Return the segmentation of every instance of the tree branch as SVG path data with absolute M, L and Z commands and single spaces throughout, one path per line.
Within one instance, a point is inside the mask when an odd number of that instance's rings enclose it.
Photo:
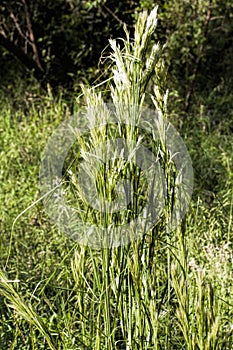
M 32 71 L 33 71 L 35 78 L 39 80 L 40 82 L 43 78 L 44 74 L 42 67 L 40 68 L 35 61 L 28 56 L 20 47 L 16 46 L 13 42 L 9 40 L 1 33 L 0 34 L 0 45 L 4 47 L 7 51 L 11 53 L 17 58 L 18 58 L 21 63 L 28 69 Z
M 27 0 L 21 0 L 23 4 L 24 5 L 26 18 L 27 26 L 29 33 L 30 44 L 31 44 L 34 55 L 34 60 L 40 70 L 43 70 L 42 65 L 40 59 L 39 53 L 36 42 L 34 34 L 32 22 L 29 6 L 27 2 Z
M 10 16 L 12 19 L 15 25 L 15 26 L 19 33 L 21 37 L 27 41 L 28 41 L 26 36 L 22 31 L 17 19 L 12 11 L 10 14 Z

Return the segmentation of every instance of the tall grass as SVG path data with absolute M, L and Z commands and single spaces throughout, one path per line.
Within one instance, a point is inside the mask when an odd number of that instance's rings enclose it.
M 146 196 L 144 177 L 137 168 L 117 157 L 96 172 L 91 172 L 95 147 L 108 137 L 123 137 L 129 141 L 129 154 L 135 155 L 135 147 L 142 142 L 137 125 L 142 114 L 148 84 L 151 78 L 155 79 L 155 86 L 151 97 L 155 106 L 155 117 L 159 122 L 160 138 L 153 143 L 152 134 L 151 149 L 159 155 L 166 183 L 165 204 L 159 220 L 139 237 L 135 236 L 134 227 L 130 227 L 131 240 L 118 246 L 103 244 L 102 249 L 96 250 L 91 247 L 64 242 L 62 234 L 40 223 L 41 227 L 49 230 L 45 238 L 48 242 L 51 234 L 50 249 L 54 250 L 55 260 L 44 246 L 44 259 L 34 269 L 33 289 L 29 286 L 30 279 L 25 282 L 22 273 L 18 282 L 7 279 L 7 271 L 0 273 L 0 292 L 7 304 L 7 309 L 2 305 L 3 314 L 11 315 L 8 306 L 14 310 L 10 327 L 16 326 L 9 339 L 11 349 L 74 349 L 117 350 L 178 349 L 197 350 L 232 349 L 233 332 L 232 319 L 233 290 L 232 283 L 232 198 L 229 191 L 232 184 L 232 174 L 228 156 L 225 160 L 229 186 L 224 196 L 224 208 L 228 211 L 226 217 L 216 204 L 210 212 L 200 200 L 192 205 L 182 224 L 176 227 L 171 225 L 172 211 L 179 197 L 175 197 L 177 170 L 167 146 L 164 130 L 167 119 L 167 96 L 163 80 L 163 66 L 159 60 L 162 50 L 159 44 L 152 44 L 157 20 L 157 7 L 149 15 L 145 12 L 139 15 L 132 41 L 126 28 L 126 39 L 119 41 L 111 40 L 113 69 L 111 95 L 116 114 L 119 118 L 117 125 L 107 128 L 105 122 L 107 111 L 101 93 L 94 89 L 83 88 L 87 114 L 91 117 L 92 128 L 88 138 L 80 137 L 78 151 L 86 162 L 84 170 L 97 178 L 96 184 L 103 199 L 102 206 L 114 198 L 119 178 L 115 167 L 135 184 L 131 211 L 120 217 L 112 214 L 99 216 L 89 207 L 75 174 L 79 167 L 80 156 L 66 174 L 67 197 L 85 222 L 89 220 L 104 234 L 103 239 L 109 239 L 104 228 L 128 221 L 138 214 Z M 13 256 L 8 261 L 13 267 L 8 273 L 19 277 L 20 260 L 15 267 Z M 228 231 L 220 238 L 223 221 Z M 26 261 L 26 266 L 32 266 L 36 258 L 31 250 L 33 263 Z

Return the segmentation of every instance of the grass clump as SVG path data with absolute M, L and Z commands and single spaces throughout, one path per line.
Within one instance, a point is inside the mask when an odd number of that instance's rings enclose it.
M 149 227 L 145 226 L 140 237 L 135 236 L 134 227 L 129 226 L 130 240 L 120 245 L 105 244 L 98 250 L 74 243 L 52 225 L 46 221 L 44 209 L 39 204 L 19 218 L 14 225 L 11 254 L 8 258 L 7 271 L 2 268 L 0 275 L 0 286 L 2 319 L 0 344 L 11 349 L 46 349 L 145 350 L 149 349 L 228 350 L 232 349 L 232 226 L 232 173 L 227 148 L 228 142 L 221 152 L 225 157 L 222 164 L 227 170 L 227 182 L 224 190 L 217 192 L 225 205 L 220 206 L 216 200 L 210 206 L 198 195 L 191 205 L 182 224 L 176 227 L 171 225 L 171 218 L 179 200 L 179 173 L 174 162 L 175 156 L 169 150 L 166 135 L 167 117 L 167 95 L 163 79 L 163 66 L 159 60 L 162 48 L 157 44 L 151 44 L 157 21 L 157 7 L 148 15 L 145 11 L 139 16 L 133 41 L 125 28 L 126 39 L 119 41 L 111 40 L 113 71 L 111 88 L 112 106 L 106 105 L 100 91 L 83 87 L 86 114 L 89 118 L 90 129 L 88 134 L 79 136 L 77 150 L 72 149 L 66 160 L 64 171 L 65 177 L 64 189 L 68 200 L 85 223 L 89 221 L 97 226 L 97 232 L 105 233 L 104 238 L 108 237 L 102 227 L 120 227 L 141 213 L 148 195 L 146 178 L 141 170 L 113 152 L 111 160 L 103 164 L 97 172 L 92 159 L 99 156 L 97 147 L 107 139 L 122 138 L 127 141 L 128 158 L 135 160 L 136 151 L 143 143 L 150 149 L 160 163 L 164 182 L 162 197 L 164 204 L 158 220 Z M 55 104 L 47 101 L 48 107 L 43 116 L 34 108 L 27 122 L 2 118 L 2 126 L 8 119 L 10 126 L 5 131 L 5 140 L 10 139 L 9 145 L 0 144 L 4 148 L 2 164 L 7 164 L 7 159 L 11 160 L 11 172 L 7 175 L 1 174 L 7 196 L 3 198 L 6 207 L 15 198 L 14 189 L 18 189 L 22 203 L 26 206 L 38 198 L 35 180 L 38 169 L 39 156 L 24 160 L 27 167 L 20 165 L 25 153 L 28 157 L 32 149 L 41 152 L 48 134 L 54 124 L 54 116 L 61 120 L 66 109 L 62 102 Z M 112 212 L 108 215 L 100 215 L 99 212 L 108 214 L 107 210 L 92 211 L 79 184 L 76 174 L 80 169 L 81 159 L 86 161 L 83 169 L 96 179 L 96 186 L 103 199 L 99 205 L 111 205 L 117 197 L 116 189 L 119 182 L 119 173 L 123 180 L 133 182 L 131 201 L 126 201 L 129 205 L 123 214 Z M 151 133 L 142 133 L 138 126 L 143 116 L 148 84 L 153 75 L 156 83 L 151 97 L 155 107 L 154 119 L 157 123 L 158 134 L 153 134 L 153 126 L 146 122 Z M 3 267 L 8 254 L 4 252 L 10 229 L 10 217 L 4 216 L 1 228 L 6 237 L 2 238 L 1 257 Z M 110 109 L 114 108 L 114 123 L 106 124 Z M 11 216 L 16 216 L 22 211 L 13 207 Z M 219 153 L 217 146 L 213 146 L 207 150 Z M 206 142 L 205 136 L 198 135 L 202 142 Z M 129 195 L 125 189 L 122 200 Z M 112 148 L 98 148 L 106 152 Z M 22 144 L 27 149 L 20 153 Z M 7 213 L 2 204 L 2 212 Z

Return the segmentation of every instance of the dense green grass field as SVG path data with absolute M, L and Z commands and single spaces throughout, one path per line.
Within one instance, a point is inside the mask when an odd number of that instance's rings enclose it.
M 21 109 L 13 107 L 11 99 L 1 98 L 0 123 L 0 152 L 1 156 L 0 175 L 0 257 L 1 261 L 0 278 L 0 348 L 4 349 L 125 350 L 148 349 L 233 350 L 233 256 L 232 245 L 233 223 L 233 170 L 232 115 L 227 115 L 217 124 L 213 124 L 210 116 L 201 107 L 194 119 L 190 114 L 180 121 L 175 113 L 170 117 L 186 144 L 193 163 L 194 175 L 194 190 L 191 202 L 182 224 L 170 232 L 166 230 L 166 212 L 169 216 L 169 204 L 163 217 L 154 227 L 139 238 L 126 245 L 108 249 L 95 250 L 90 247 L 80 245 L 51 223 L 40 200 L 38 185 L 40 164 L 44 148 L 54 129 L 72 114 L 63 98 L 56 99 L 50 94 L 43 96 L 27 94 L 24 98 Z M 116 79 L 113 96 L 123 98 L 132 94 L 131 86 L 119 85 L 125 83 Z M 125 67 L 133 61 L 122 59 L 116 48 L 113 60 Z M 96 103 L 95 96 L 83 88 L 89 103 Z M 140 70 L 132 73 L 134 77 L 140 74 Z M 158 105 L 163 100 L 156 95 Z M 125 40 L 125 50 L 130 49 Z M 137 55 L 145 55 L 139 50 Z

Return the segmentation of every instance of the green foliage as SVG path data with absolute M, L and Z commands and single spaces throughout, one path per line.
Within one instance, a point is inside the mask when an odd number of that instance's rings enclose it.
M 132 32 L 132 26 L 141 9 L 152 9 L 155 1 L 149 0 L 132 1 L 128 0 L 117 4 L 111 0 L 85 1 L 73 0 L 45 1 L 31 1 L 30 8 L 33 30 L 43 71 L 38 73 L 33 69 L 26 73 L 25 66 L 18 63 L 10 51 L 1 46 L 0 51 L 2 58 L 1 72 L 2 82 L 1 89 L 6 93 L 14 94 L 16 84 L 23 85 L 23 89 L 27 89 L 28 81 L 34 86 L 35 80 L 30 80 L 31 72 L 34 70 L 34 75 L 39 75 L 41 84 L 46 91 L 48 82 L 58 95 L 61 89 L 65 89 L 65 93 L 76 91 L 80 92 L 80 82 L 92 84 L 98 76 L 98 83 L 107 77 L 106 69 L 109 62 L 104 59 L 109 50 L 108 39 L 112 37 L 123 37 L 123 24 L 127 23 L 130 33 Z M 189 113 L 198 114 L 200 105 L 204 106 L 206 114 L 211 114 L 213 120 L 218 122 L 220 118 L 230 118 L 232 106 L 232 1 L 210 0 L 189 1 L 184 0 L 164 1 L 158 0 L 159 10 L 158 27 L 152 39 L 167 45 L 163 55 L 166 62 L 167 76 L 167 86 L 170 91 L 170 102 L 169 111 L 175 115 L 184 118 Z M 16 1 L 7 1 L 3 0 L 0 7 L 0 20 L 1 32 L 9 40 L 24 51 L 31 60 L 35 60 L 35 53 L 31 46 L 23 4 L 24 0 Z M 218 103 L 217 114 L 214 107 Z
M 231 101 L 232 89 L 232 15 L 233 6 L 232 1 L 228 1 L 214 0 L 215 1 L 203 0 L 194 1 L 188 0 L 177 0 L 173 1 L 158 1 L 159 9 L 159 16 L 158 27 L 156 33 L 156 38 L 163 42 L 167 42 L 164 58 L 168 69 L 167 78 L 167 85 L 170 92 L 171 101 L 170 106 L 170 112 L 175 113 L 181 117 L 191 112 L 194 116 L 198 112 L 200 104 L 205 106 L 206 113 L 210 112 L 213 116 L 213 120 L 221 118 L 228 118 L 232 107 Z M 154 2 L 150 0 L 139 1 L 142 8 L 151 8 Z M 217 113 L 214 112 L 217 101 Z M 222 116 L 217 115 L 221 110 Z
M 114 36 L 123 36 L 123 22 L 131 23 L 131 17 L 134 7 L 129 0 L 118 4 L 116 11 L 114 1 L 67 1 L 63 0 L 53 1 L 33 1 L 28 5 L 30 13 L 32 28 L 30 32 L 27 20 L 27 15 L 24 4 L 28 0 L 21 0 L 19 1 L 3 1 L 0 8 L 0 21 L 1 35 L 5 38 L 7 42 L 0 40 L 1 50 L 3 57 L 3 64 L 1 67 L 2 74 L 8 81 L 9 75 L 13 81 L 13 76 L 18 74 L 18 62 L 15 57 L 18 54 L 23 51 L 24 60 L 22 66 L 22 59 L 20 69 L 25 73 L 28 69 L 40 82 L 45 89 L 48 82 L 57 93 L 59 86 L 68 89 L 73 89 L 80 85 L 81 81 L 93 80 L 96 76 L 97 66 L 102 52 L 107 45 L 109 37 Z M 12 44 L 17 52 L 8 47 L 7 43 Z M 31 35 L 33 35 L 35 40 L 35 45 L 33 46 L 31 40 Z M 11 63 L 10 67 L 8 64 L 9 60 Z

